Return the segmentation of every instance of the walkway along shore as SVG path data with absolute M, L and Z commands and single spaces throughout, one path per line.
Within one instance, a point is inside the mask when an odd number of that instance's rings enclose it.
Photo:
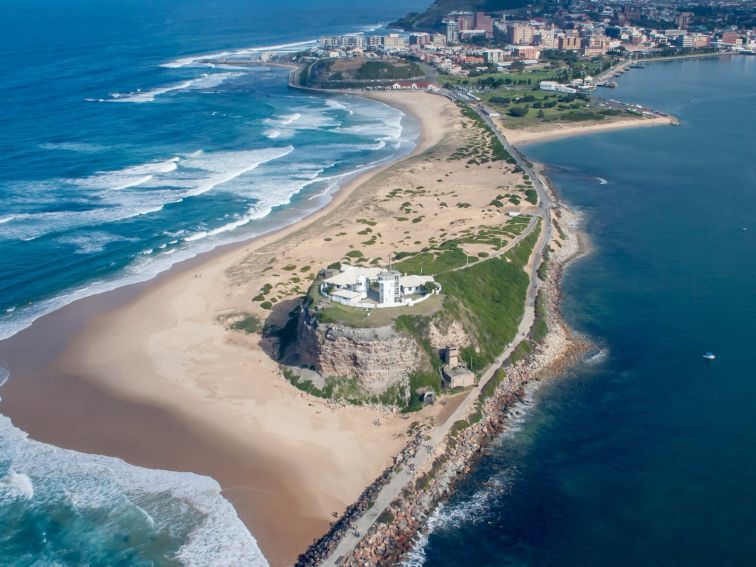
M 297 565 L 355 566 L 393 564 L 412 548 L 414 539 L 424 528 L 425 522 L 437 505 L 451 494 L 456 484 L 467 473 L 479 453 L 506 425 L 507 409 L 522 398 L 524 384 L 542 377 L 547 370 L 558 372 L 578 360 L 591 344 L 569 330 L 562 320 L 559 311 L 559 283 L 564 265 L 580 253 L 575 215 L 556 200 L 543 175 L 511 145 L 485 114 L 475 109 L 533 182 L 539 196 L 538 216 L 542 219 L 541 234 L 530 260 L 530 282 L 526 297 L 526 308 L 515 339 L 487 370 L 453 413 L 429 435 L 422 429 L 417 430 L 412 440 L 390 466 L 332 526 L 331 530 L 300 556 Z M 540 291 L 546 304 L 549 333 L 526 358 L 506 370 L 506 375 L 489 396 L 486 387 L 522 341 L 527 339 L 536 318 L 536 298 Z M 549 258 L 547 276 L 542 282 L 539 276 L 546 254 Z M 554 224 L 562 241 L 554 241 L 556 249 L 550 247 Z

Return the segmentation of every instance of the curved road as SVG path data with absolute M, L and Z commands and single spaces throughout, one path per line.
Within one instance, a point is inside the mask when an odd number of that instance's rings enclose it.
M 453 424 L 467 415 L 479 397 L 480 393 L 499 367 L 505 362 L 522 340 L 526 338 L 535 320 L 535 302 L 540 284 L 537 272 L 542 260 L 544 250 L 552 236 L 552 225 L 550 217 L 551 199 L 544 182 L 531 168 L 523 156 L 504 137 L 486 113 L 483 105 L 471 106 L 486 123 L 520 167 L 531 179 L 539 197 L 539 202 L 537 216 L 543 219 L 540 237 L 534 248 L 529 285 L 526 297 L 525 311 L 516 335 L 510 344 L 484 372 L 477 384 L 443 423 L 435 429 L 426 445 L 431 447 L 431 452 L 421 447 L 415 456 L 406 463 L 379 492 L 372 507 L 353 523 L 352 530 L 342 539 L 334 550 L 320 565 L 331 567 L 336 567 L 354 550 L 364 534 L 368 532 L 379 516 L 400 494 L 405 487 L 415 479 L 416 473 L 432 461 L 438 449 L 443 443 Z M 536 223 L 534 218 L 527 230 L 523 231 L 506 249 L 509 249 L 529 234 Z M 455 100 L 459 99 L 455 94 L 446 92 L 444 95 Z M 354 536 L 354 530 L 361 535 Z M 409 464 L 415 465 L 411 470 Z

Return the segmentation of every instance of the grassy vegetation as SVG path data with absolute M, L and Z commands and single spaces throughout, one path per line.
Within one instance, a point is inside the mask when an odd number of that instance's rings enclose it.
M 247 334 L 252 334 L 261 330 L 262 326 L 258 317 L 250 314 L 245 314 L 242 319 L 236 321 L 229 326 L 233 330 L 243 332 Z
M 472 121 L 475 127 L 479 128 L 483 133 L 483 137 L 455 151 L 450 157 L 451 160 L 464 159 L 468 159 L 468 164 L 478 164 L 499 161 L 506 161 L 510 163 L 515 163 L 514 159 L 504 147 L 499 139 L 480 115 L 466 104 L 458 103 L 463 115 Z
M 547 310 L 546 300 L 541 289 L 539 290 L 535 304 L 535 320 L 530 333 L 530 338 L 537 343 L 544 339 L 548 333 Z
M 424 351 L 430 363 L 430 369 L 415 371 L 410 376 L 410 396 L 402 411 L 407 412 L 416 411 L 422 408 L 422 392 L 430 389 L 440 394 L 442 384 L 440 374 L 441 362 L 438 352 L 433 349 L 429 340 L 427 331 L 430 321 L 430 317 L 424 316 L 400 315 L 395 321 L 395 329 L 400 332 L 404 332 L 413 338 Z
M 522 340 L 517 346 L 508 359 L 509 363 L 513 364 L 524 358 L 528 354 L 533 351 L 533 344 L 528 340 Z
M 426 363 L 409 376 L 409 391 L 396 385 L 381 396 L 368 398 L 360 394 L 357 384 L 345 379 L 327 378 L 324 387 L 320 388 L 294 374 L 286 377 L 297 387 L 314 395 L 340 399 L 353 403 L 373 402 L 396 406 L 407 412 L 422 408 L 422 392 L 429 390 L 441 392 L 440 357 L 429 340 L 430 321 L 442 325 L 454 320 L 462 322 L 475 347 L 462 348 L 461 356 L 475 372 L 492 362 L 513 338 L 523 314 L 529 277 L 525 270 L 540 232 L 540 223 L 523 241 L 500 257 L 488 258 L 457 271 L 438 271 L 436 278 L 444 290 L 444 296 L 434 296 L 415 306 L 367 311 L 330 303 L 323 309 L 316 308 L 322 300 L 316 283 L 311 286 L 305 304 L 314 307 L 315 316 L 323 323 L 331 322 L 359 327 L 380 326 L 393 322 L 396 330 L 412 337 L 425 354 Z M 486 227 L 456 240 L 445 241 L 436 248 L 413 255 L 396 264 L 399 270 L 417 273 L 422 269 L 426 273 L 463 265 L 467 258 L 460 246 L 467 242 L 475 243 L 501 241 L 504 235 L 520 234 L 530 221 L 530 217 L 516 217 L 501 227 Z M 288 324 L 277 331 L 284 352 L 290 333 L 296 333 L 296 318 L 291 313 L 293 327 Z M 491 395 L 505 375 L 500 371 L 484 389 L 479 402 Z M 479 407 L 476 413 L 464 422 L 468 425 L 483 418 Z
M 463 250 L 455 246 L 455 247 L 445 250 L 433 250 L 415 255 L 405 259 L 395 264 L 396 269 L 403 273 L 432 275 L 463 266 L 468 262 L 476 261 L 479 259 L 472 257 L 468 257 Z
M 424 78 L 425 74 L 421 67 L 415 62 L 395 59 L 396 60 L 334 59 L 323 58 L 305 65 L 300 73 L 299 79 L 301 85 L 323 88 L 355 88 L 364 87 L 366 83 L 375 84 L 388 84 L 392 81 Z
M 472 79 L 445 75 L 442 79 L 447 84 L 454 86 L 472 86 L 487 89 L 476 94 L 480 99 L 488 103 L 504 114 L 507 127 L 514 128 L 526 127 L 541 122 L 575 122 L 591 120 L 603 120 L 623 113 L 618 110 L 605 109 L 595 106 L 586 95 L 557 93 L 539 90 L 538 83 L 543 80 L 556 80 L 564 82 L 572 78 L 582 76 L 582 73 L 597 74 L 606 64 L 605 60 L 593 62 L 571 62 L 569 66 L 555 62 L 556 67 L 551 67 L 513 71 L 485 73 Z
M 486 256 L 474 256 L 466 254 L 460 246 L 464 244 L 483 244 L 488 245 L 498 250 L 510 239 L 520 234 L 530 222 L 530 217 L 524 215 L 509 219 L 504 225 L 481 228 L 476 231 L 471 229 L 458 238 L 447 240 L 436 246 L 425 249 L 418 253 L 402 253 L 396 256 L 399 261 L 394 266 L 403 273 L 412 274 L 437 275 L 478 261 Z
M 498 368 L 489 381 L 485 384 L 480 393 L 478 401 L 481 404 L 493 395 L 498 386 L 506 379 L 506 372 L 502 368 Z
M 494 359 L 514 337 L 524 310 L 525 297 L 529 281 L 528 275 L 524 270 L 540 232 L 539 226 L 517 246 L 502 257 L 488 260 L 464 270 L 440 274 L 437 278 L 446 295 L 445 308 L 462 320 L 468 320 L 468 329 L 472 333 L 479 350 L 464 348 L 461 353 L 463 360 L 471 362 L 473 371 L 480 370 Z
M 440 295 L 435 295 L 411 307 L 399 307 L 368 310 L 351 307 L 335 303 L 329 303 L 326 307 L 314 309 L 314 313 L 320 323 L 335 323 L 355 327 L 379 327 L 391 324 L 396 318 L 402 315 L 429 315 L 441 308 L 441 299 Z M 323 299 L 318 290 L 319 283 L 315 282 L 307 292 L 306 302 L 307 306 L 319 306 Z
M 400 65 L 382 61 L 367 61 L 354 73 L 354 78 L 358 80 L 396 80 L 416 78 L 424 75 L 422 70 L 416 63 L 412 62 Z

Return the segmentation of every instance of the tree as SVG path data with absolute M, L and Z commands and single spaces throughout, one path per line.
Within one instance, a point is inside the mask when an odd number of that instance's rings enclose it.
M 513 107 L 508 110 L 509 114 L 514 117 L 523 117 L 527 115 L 529 110 L 528 107 Z
M 434 291 L 438 289 L 438 284 L 434 282 L 429 281 L 421 285 L 420 288 L 425 294 L 430 294 L 434 292 Z

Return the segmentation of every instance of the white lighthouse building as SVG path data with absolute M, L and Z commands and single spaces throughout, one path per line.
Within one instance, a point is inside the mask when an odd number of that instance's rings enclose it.
M 383 271 L 378 274 L 379 298 L 380 305 L 391 305 L 401 303 L 401 288 L 400 283 L 401 277 L 401 273 L 395 270 L 388 269 Z
M 440 288 L 432 276 L 402 275 L 399 271 L 389 268 L 354 266 L 344 266 L 337 274 L 326 274 L 319 286 L 322 295 L 337 303 L 367 309 L 404 306 L 410 306 L 420 302 L 439 292 Z

